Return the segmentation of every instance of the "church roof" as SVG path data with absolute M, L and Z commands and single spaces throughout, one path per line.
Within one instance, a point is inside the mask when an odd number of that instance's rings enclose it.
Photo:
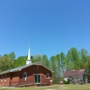
M 15 68 L 5 71 L 1 72 L 0 75 L 12 72 L 15 72 L 20 71 L 25 68 L 29 67 L 33 65 L 42 66 L 52 72 L 51 70 L 42 64 L 38 62 L 37 63 L 33 63 L 22 66 Z
M 64 73 L 64 77 L 69 76 L 79 76 L 84 75 L 85 69 L 81 69 L 79 70 L 71 70 L 67 71 Z

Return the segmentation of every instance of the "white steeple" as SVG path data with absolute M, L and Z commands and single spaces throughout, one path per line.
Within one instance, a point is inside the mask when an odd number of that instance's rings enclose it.
M 28 60 L 30 60 L 30 46 L 29 44 L 28 56 Z
M 30 46 L 29 44 L 28 56 L 28 58 L 26 62 L 26 66 L 28 64 L 31 64 L 32 63 L 30 57 Z

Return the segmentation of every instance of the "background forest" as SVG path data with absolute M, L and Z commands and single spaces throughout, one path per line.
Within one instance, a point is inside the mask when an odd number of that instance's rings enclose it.
M 90 83 L 90 56 L 87 50 L 83 49 L 82 48 L 79 52 L 75 47 L 72 47 L 67 53 L 66 55 L 62 52 L 54 56 L 51 56 L 49 60 L 47 56 L 48 55 L 44 55 L 40 56 L 42 55 L 37 55 L 31 56 L 31 59 L 33 63 L 36 62 L 40 62 L 49 68 L 53 71 L 53 83 L 59 83 L 57 82 L 63 78 L 63 73 L 67 70 L 71 70 L 76 69 L 74 70 L 81 69 L 86 69 L 86 70 L 88 74 L 88 80 Z M 9 54 L 5 54 L 2 56 L 0 56 L 0 72 L 13 68 L 24 65 L 26 64 L 27 56 L 21 56 L 16 59 L 15 54 L 16 53 L 12 52 Z

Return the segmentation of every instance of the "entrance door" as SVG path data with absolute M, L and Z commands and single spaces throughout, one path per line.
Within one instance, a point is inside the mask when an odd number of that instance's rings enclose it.
M 34 78 L 36 84 L 40 84 L 40 80 L 41 82 L 40 78 L 41 78 L 40 74 L 36 74 L 35 73 Z

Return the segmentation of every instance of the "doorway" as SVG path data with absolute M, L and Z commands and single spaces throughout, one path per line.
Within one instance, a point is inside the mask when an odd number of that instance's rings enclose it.
M 34 80 L 35 84 L 40 84 L 41 82 L 41 75 L 39 74 L 35 74 L 34 76 Z

